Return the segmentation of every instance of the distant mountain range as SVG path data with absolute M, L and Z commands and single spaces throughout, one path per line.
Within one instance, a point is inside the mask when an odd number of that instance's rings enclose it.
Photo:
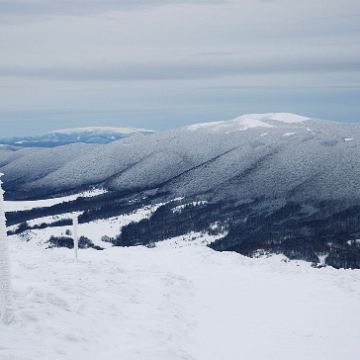
M 46 211 L 52 214 L 71 211 L 83 211 L 81 221 L 108 217 L 150 204 L 164 204 L 148 219 L 126 226 L 115 241 L 116 245 L 147 244 L 194 231 L 223 232 L 224 236 L 210 245 L 217 250 L 231 250 L 252 256 L 261 253 L 282 253 L 290 258 L 303 259 L 318 264 L 323 262 L 338 267 L 360 267 L 360 186 L 360 125 L 317 120 L 290 114 L 244 115 L 234 120 L 200 124 L 149 135 L 138 134 L 107 144 L 92 144 L 76 143 L 51 149 L 20 148 L 4 145 L 0 148 L 0 172 L 4 173 L 4 187 L 7 199 L 23 199 L 46 198 L 78 192 L 95 187 L 109 191 L 94 198 L 70 202 Z M 43 211 L 35 209 L 27 212 L 8 214 L 10 224 L 45 215 Z M 181 209 L 178 203 L 173 199 L 181 199 Z
M 4 139 L 0 139 L 0 144 L 10 145 L 24 147 L 53 147 L 75 143 L 82 142 L 82 143 L 105 144 L 136 134 L 151 134 L 156 131 L 151 130 L 132 128 L 102 127 L 85 127 L 83 128 L 75 128 L 59 130 L 36 136 L 15 137 Z

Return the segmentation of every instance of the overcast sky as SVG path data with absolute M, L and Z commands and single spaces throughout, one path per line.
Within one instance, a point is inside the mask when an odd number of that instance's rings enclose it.
M 354 0 L 156 0 L 0 0 L 0 138 L 16 135 L 29 135 L 67 127 L 94 126 L 129 126 L 161 130 L 194 123 L 230 119 L 247 113 L 290 112 L 310 117 L 349 122 L 360 122 L 360 0 Z

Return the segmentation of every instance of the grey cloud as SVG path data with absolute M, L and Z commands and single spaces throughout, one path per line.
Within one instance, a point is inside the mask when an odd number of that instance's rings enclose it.
M 104 65 L 98 67 L 78 68 L 36 68 L 16 67 L 0 67 L 0 75 L 5 76 L 32 77 L 68 81 L 129 81 L 164 80 L 208 79 L 228 76 L 266 74 L 274 74 L 331 73 L 343 73 L 356 72 L 360 71 L 360 58 L 353 58 L 345 57 L 343 58 L 292 59 L 250 60 L 246 61 L 230 62 L 195 63 L 191 64 L 166 63 L 138 64 L 139 65 L 126 64 L 118 66 Z
M 311 85 L 312 84 L 300 86 L 293 85 L 289 86 L 277 85 L 255 85 L 233 86 L 207 86 L 199 87 L 199 89 L 218 90 L 237 90 L 248 89 L 271 90 L 269 91 L 276 90 L 291 90 L 314 89 L 332 89 L 330 88 L 337 89 L 360 89 L 360 83 L 341 83 L 337 84 L 333 84 Z
M 147 8 L 156 6 L 160 6 L 172 4 L 192 4 L 211 5 L 223 3 L 227 3 L 227 0 L 105 0 L 101 1 L 97 0 L 27 0 L 16 0 L 12 1 L 0 1 L 0 12 L 1 16 L 9 15 L 14 16 L 42 16 L 79 15 L 99 13 L 102 13 L 113 10 L 124 10 L 126 11 L 141 8 Z
M 344 15 L 328 16 L 326 16 L 319 17 L 316 19 L 321 20 L 338 19 L 349 19 L 356 18 L 360 17 L 360 14 L 348 14 Z
M 239 53 L 235 52 L 231 52 L 217 51 L 213 51 L 211 52 L 206 52 L 196 53 L 192 55 L 195 56 L 229 56 L 236 55 Z

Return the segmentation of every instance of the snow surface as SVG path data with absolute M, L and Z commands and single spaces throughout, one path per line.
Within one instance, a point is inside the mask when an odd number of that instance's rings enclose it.
M 298 359 L 313 358 L 328 360 L 341 358 L 358 359 L 360 350 L 358 339 L 360 334 L 360 270 L 338 270 L 328 267 L 317 269 L 302 261 L 289 261 L 283 256 L 268 257 L 262 253 L 258 259 L 251 259 L 232 252 L 216 252 L 204 246 L 225 235 L 210 236 L 206 233 L 191 233 L 157 243 L 154 248 L 139 247 L 124 248 L 112 247 L 110 243 L 101 241 L 103 235 L 116 236 L 124 225 L 149 216 L 157 207 L 148 206 L 131 214 L 78 225 L 78 236 L 87 235 L 95 244 L 108 248 L 102 251 L 79 249 L 77 262 L 73 250 L 62 248 L 45 249 L 50 235 L 65 235 L 66 229 L 73 230 L 71 226 L 55 227 L 33 230 L 9 237 L 15 308 L 15 319 L 11 325 L 0 325 L 0 360 L 60 359 L 155 360 L 162 359 L 215 360 L 219 359 L 236 360 Z M 73 215 L 64 213 L 60 216 L 41 218 L 29 221 L 29 225 L 53 222 Z M 211 228 L 217 230 L 218 224 L 214 223 Z
M 260 127 L 265 127 L 269 128 L 273 127 L 273 126 L 257 119 L 254 117 L 250 115 L 245 115 L 247 116 L 242 116 L 233 120 L 233 122 L 238 124 L 239 125 L 239 129 L 240 131 L 244 131 L 248 129 Z
M 213 127 L 224 123 L 224 121 L 218 121 L 220 122 L 215 122 L 201 123 L 188 126 L 187 129 L 190 131 L 196 131 L 198 129 L 202 128 Z
M 58 198 L 54 198 L 42 200 L 28 201 L 4 201 L 4 207 L 6 212 L 30 210 L 36 208 L 49 207 L 61 203 L 66 202 L 73 201 L 80 197 L 91 197 L 100 195 L 106 193 L 107 191 L 103 189 L 94 189 L 88 191 L 64 197 Z
M 259 127 L 263 127 L 270 128 L 275 126 L 266 123 L 266 122 L 261 121 L 262 118 L 266 118 L 267 114 L 261 115 L 247 115 L 241 116 L 235 119 L 231 120 L 216 122 L 204 123 L 192 125 L 187 128 L 190 131 L 195 131 L 201 129 L 207 128 L 216 131 L 223 130 L 227 130 L 226 133 L 237 131 L 244 131 L 250 129 Z
M 273 114 L 267 114 L 265 115 L 269 117 L 269 119 L 287 123 L 300 123 L 310 119 L 310 118 L 294 114 L 288 113 L 275 113 Z
M 285 133 L 281 136 L 285 137 L 289 137 L 295 135 L 295 133 L 293 132 L 289 132 Z
M 99 251 L 91 249 L 79 250 L 79 260 L 75 262 L 72 250 L 55 248 L 46 250 L 32 241 L 26 242 L 13 237 L 10 243 L 15 307 L 15 320 L 10 326 L 0 325 L 0 360 L 80 360 L 117 359 L 136 360 L 182 359 L 193 360 L 268 360 L 339 359 L 358 360 L 360 352 L 360 270 L 336 270 L 329 267 L 316 269 L 303 262 L 286 262 L 277 257 L 251 259 L 232 252 L 216 252 L 204 246 L 191 246 L 174 249 L 167 247 L 147 248 L 143 247 L 115 248 Z
M 100 219 L 86 223 L 78 224 L 77 229 L 77 233 L 78 237 L 84 236 L 88 238 L 96 245 L 106 248 L 111 247 L 111 243 L 102 241 L 102 236 L 106 236 L 113 238 L 120 234 L 122 227 L 132 222 L 138 222 L 143 219 L 150 217 L 152 213 L 156 211 L 163 203 L 150 206 L 146 206 L 129 214 L 111 217 L 107 219 Z M 34 241 L 38 245 L 46 248 L 49 246 L 48 241 L 51 236 L 59 237 L 62 236 L 66 236 L 67 231 L 73 232 L 73 225 L 67 225 L 63 226 L 48 227 L 41 229 L 36 229 L 28 230 L 18 235 L 9 236 L 10 239 L 19 238 L 28 241 Z M 66 219 L 73 219 L 74 216 L 79 216 L 83 212 L 75 212 L 37 218 L 27 222 L 29 226 L 33 227 L 42 223 L 51 224 Z M 7 230 L 13 231 L 20 225 L 14 225 L 7 227 Z M 34 201 L 34 203 L 39 203 L 43 200 Z M 217 236 L 214 240 L 218 238 Z
M 231 120 L 205 123 L 195 124 L 187 127 L 187 130 L 191 131 L 195 131 L 199 129 L 206 129 L 216 131 L 225 129 L 229 130 L 225 133 L 230 133 L 236 131 L 244 131 L 250 129 L 262 127 L 272 128 L 277 127 L 272 124 L 267 122 L 269 120 L 281 122 L 289 124 L 294 124 L 301 123 L 305 121 L 310 119 L 310 118 L 289 113 L 268 113 L 264 114 L 254 114 L 244 115 Z

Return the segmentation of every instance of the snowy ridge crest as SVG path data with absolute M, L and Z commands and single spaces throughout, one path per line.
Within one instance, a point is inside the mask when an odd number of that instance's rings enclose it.
M 208 129 L 212 131 L 220 131 L 226 129 L 232 129 L 229 131 L 244 131 L 248 129 L 263 127 L 268 128 L 272 128 L 277 126 L 267 123 L 267 121 L 275 121 L 284 123 L 289 124 L 296 124 L 301 123 L 310 119 L 310 118 L 294 114 L 288 113 L 268 113 L 264 114 L 254 114 L 244 115 L 231 120 L 205 123 L 195 124 L 186 128 L 190 131 L 195 131 L 199 129 Z
M 71 128 L 58 130 L 35 136 L 16 137 L 0 140 L 0 142 L 4 144 L 25 147 L 53 147 L 81 142 L 91 144 L 105 144 L 131 136 L 140 134 L 147 135 L 155 133 L 154 130 L 132 128 L 114 127 L 98 127 Z
M 96 126 L 92 127 L 72 128 L 71 128 L 52 131 L 48 134 L 63 134 L 70 135 L 80 133 L 95 133 L 102 134 L 106 133 L 129 134 L 137 133 L 142 132 L 152 133 L 156 132 L 154 130 L 144 129 L 135 128 L 115 127 L 105 127 Z

